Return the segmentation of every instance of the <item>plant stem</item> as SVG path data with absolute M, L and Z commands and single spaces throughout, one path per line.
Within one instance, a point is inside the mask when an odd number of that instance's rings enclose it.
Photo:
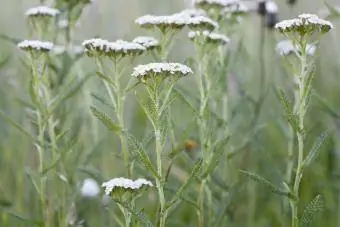
M 46 227 L 49 227 L 48 208 L 46 203 L 46 199 L 45 195 L 46 191 L 45 187 L 46 183 L 46 178 L 42 175 L 44 171 L 44 152 L 45 154 L 44 145 L 44 138 L 45 126 L 43 122 L 42 109 L 41 111 L 42 105 L 42 98 L 40 94 L 41 83 L 41 79 L 39 74 L 37 70 L 38 64 L 37 60 L 31 55 L 31 61 L 33 90 L 34 100 L 39 100 L 35 107 L 37 122 L 38 133 L 37 138 L 37 142 L 35 145 L 37 149 L 39 157 L 39 171 L 40 177 L 39 194 L 41 206 L 41 210 L 44 222 Z
M 303 135 L 304 127 L 304 118 L 306 110 L 306 99 L 305 95 L 306 93 L 305 89 L 306 83 L 306 72 L 307 64 L 306 43 L 302 40 L 300 44 L 301 48 L 301 67 L 300 74 L 297 79 L 298 83 L 298 93 L 299 95 L 297 101 L 296 99 L 298 122 L 298 129 L 296 133 L 297 137 L 298 145 L 298 156 L 297 165 L 294 183 L 293 188 L 293 192 L 299 199 L 299 189 L 300 183 L 302 176 L 303 167 L 304 151 L 304 133 Z M 293 201 L 291 202 L 292 210 L 292 227 L 299 227 L 298 208 L 298 202 Z

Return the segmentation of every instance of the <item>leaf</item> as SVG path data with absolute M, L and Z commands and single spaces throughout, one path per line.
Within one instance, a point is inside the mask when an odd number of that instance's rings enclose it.
M 131 208 L 130 207 L 127 203 L 117 200 L 118 199 L 113 199 L 114 201 L 123 207 L 127 210 L 133 215 L 145 224 L 145 225 L 142 226 L 151 227 L 153 227 L 153 224 L 151 222 L 145 215 L 141 210 L 135 210 Z
M 146 169 L 152 173 L 154 177 L 160 180 L 162 180 L 161 178 L 154 167 L 149 157 L 146 153 L 144 149 L 142 144 L 132 135 L 127 134 L 129 150 L 136 152 L 139 158 L 141 163 L 143 164 Z
M 266 179 L 254 173 L 242 170 L 240 170 L 241 173 L 253 180 L 263 185 L 269 189 L 274 193 L 281 196 L 285 196 L 289 198 L 294 200 L 295 201 L 297 200 L 296 196 L 291 193 L 292 192 L 287 192 L 280 189 L 272 183 Z
M 25 129 L 19 124 L 17 123 L 6 115 L 1 109 L 0 112 L 0 117 L 1 117 L 8 123 L 13 126 L 25 135 L 31 139 L 36 142 L 36 139 L 32 136 L 30 132 L 29 132 Z
M 182 91 L 177 88 L 174 88 L 173 91 L 174 94 L 183 101 L 184 101 L 185 105 L 186 103 L 187 105 L 191 110 L 193 114 L 197 117 L 199 116 L 198 112 L 197 112 L 196 108 L 185 96 Z
M 101 79 L 105 81 L 112 86 L 115 87 L 115 84 L 111 77 L 109 77 L 98 71 L 97 73 L 96 71 L 96 75 Z
M 310 201 L 305 208 L 302 215 L 301 220 L 301 227 L 310 227 L 312 222 L 313 222 L 317 214 L 321 212 L 324 208 L 324 201 L 323 197 L 319 194 Z
M 293 112 L 293 108 L 291 103 L 286 96 L 286 95 L 283 90 L 279 90 L 278 92 L 278 96 L 281 102 L 284 109 L 285 115 L 288 122 L 296 132 L 302 132 L 299 126 L 298 122 L 297 117 Z
M 209 176 L 215 169 L 219 163 L 221 159 L 222 155 L 225 150 L 223 149 L 224 147 L 228 142 L 230 138 L 230 136 L 229 135 L 222 139 L 217 142 L 213 149 L 213 154 L 203 175 L 202 176 L 203 179 Z
M 199 159 L 195 164 L 193 168 L 192 169 L 190 176 L 188 178 L 179 189 L 176 193 L 173 199 L 166 205 L 166 209 L 170 209 L 178 200 L 178 199 L 182 197 L 182 193 L 186 190 L 192 181 L 194 179 L 198 177 L 199 177 L 199 173 L 201 169 L 203 163 L 203 159 Z
M 328 136 L 328 134 L 326 131 L 319 136 L 313 145 L 313 146 L 309 152 L 303 163 L 304 168 L 305 167 L 310 165 L 313 160 L 317 157 L 320 151 L 321 146 L 323 145 L 325 141 Z
M 113 122 L 111 118 L 104 113 L 98 110 L 96 107 L 92 106 L 90 108 L 93 115 L 99 119 L 110 131 L 119 132 L 121 131 L 121 127 L 117 124 Z
M 95 93 L 91 93 L 91 95 L 94 99 L 98 101 L 102 104 L 106 106 L 110 107 L 114 109 L 114 108 L 110 102 L 101 96 Z

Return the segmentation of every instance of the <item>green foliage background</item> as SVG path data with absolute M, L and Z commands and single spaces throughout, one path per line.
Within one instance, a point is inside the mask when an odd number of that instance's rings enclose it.
M 260 60 L 259 52 L 260 34 L 260 19 L 255 13 L 245 19 L 236 36 L 243 44 L 229 69 L 231 75 L 240 79 L 241 84 L 230 97 L 235 116 L 229 126 L 232 132 L 231 147 L 238 151 L 228 164 L 228 181 L 222 183 L 228 186 L 216 201 L 216 207 L 227 207 L 224 213 L 228 218 L 220 226 L 244 227 L 289 226 L 289 214 L 282 211 L 282 197 L 272 193 L 265 187 L 250 180 L 239 173 L 240 169 L 255 172 L 281 187 L 285 174 L 287 146 L 287 139 L 284 132 L 286 123 L 281 105 L 274 91 L 274 85 L 286 89 L 292 83 L 285 74 L 275 51 L 275 43 L 283 37 L 267 29 L 264 50 L 266 85 L 269 90 L 255 127 L 249 128 L 254 112 L 252 105 L 239 92 L 240 88 L 246 96 L 255 98 L 259 96 Z M 307 147 L 311 148 L 313 143 L 322 132 L 328 131 L 329 135 L 318 157 L 305 172 L 301 188 L 300 212 L 316 195 L 321 194 L 324 199 L 324 209 L 317 217 L 312 226 L 340 226 L 340 146 L 339 142 L 340 130 L 340 104 L 339 100 L 340 90 L 339 76 L 340 68 L 340 44 L 339 31 L 336 29 L 323 39 L 317 53 L 315 88 L 312 104 L 309 109 L 306 123 L 308 131 Z M 90 226 L 114 226 L 109 224 L 113 217 L 102 209 L 99 198 L 95 201 L 84 201 L 78 196 L 77 189 L 85 177 L 92 177 L 101 182 L 110 178 L 124 175 L 123 165 L 117 155 L 120 149 L 117 137 L 109 131 L 91 115 L 89 107 L 94 103 L 109 114 L 110 109 L 95 102 L 90 93 L 102 94 L 104 90 L 95 78 L 91 77 L 78 92 L 78 93 L 65 103 L 68 109 L 66 125 L 79 137 L 67 156 L 65 170 L 68 180 L 67 184 L 75 192 L 68 199 L 80 204 L 77 211 L 91 222 Z M 35 226 L 31 220 L 38 207 L 29 178 L 29 172 L 36 164 L 36 157 L 29 138 L 0 117 L 0 226 Z M 81 20 L 81 24 L 75 34 L 76 43 L 81 44 L 82 40 L 98 36 L 111 40 L 122 39 L 131 39 L 138 35 L 147 35 L 151 33 L 137 27 L 133 22 L 136 18 L 145 14 L 171 14 L 187 7 L 182 0 L 97 0 L 93 5 L 86 8 Z M 25 128 L 31 129 L 22 101 L 27 99 L 27 79 L 30 71 L 24 67 L 21 61 L 22 57 L 14 44 L 0 38 L 0 105 L 1 115 L 6 115 Z M 1 1 L 0 18 L 0 33 L 23 40 L 27 34 L 24 13 L 27 8 L 34 6 L 39 2 L 30 0 Z M 176 126 L 177 141 L 179 145 L 189 138 L 197 138 L 197 131 L 191 123 L 192 116 L 189 108 L 182 101 L 176 101 L 173 107 L 173 116 Z M 133 97 L 129 97 L 126 109 L 128 126 L 136 137 L 141 138 L 147 133 L 149 125 L 145 116 Z M 292 8 L 288 7 L 284 0 L 278 1 L 280 19 L 290 18 L 302 12 L 315 13 L 324 6 L 322 0 L 298 0 L 298 4 Z M 169 226 L 196 226 L 196 211 L 190 203 L 184 202 L 169 216 Z M 186 58 L 194 54 L 185 30 L 179 36 L 169 58 L 174 61 L 184 62 Z M 71 73 L 84 77 L 95 73 L 94 63 L 85 57 L 76 64 Z M 171 176 L 172 187 L 177 188 L 184 175 L 191 172 L 186 167 L 188 158 L 182 158 L 178 163 L 178 172 Z M 193 79 L 188 77 L 180 81 L 180 86 L 186 90 L 189 98 L 197 96 L 197 90 Z M 147 215 L 155 212 L 156 206 L 149 206 L 149 201 L 155 201 L 155 194 L 151 193 L 138 205 L 144 208 Z M 58 190 L 65 187 L 58 183 L 52 187 L 51 196 L 58 200 Z M 337 29 L 340 24 L 334 19 L 333 23 Z M 151 59 L 146 58 L 140 62 L 147 62 Z M 143 176 L 144 172 L 140 169 L 139 176 Z M 328 1 L 331 5 L 337 1 Z M 65 204 L 65 210 L 70 208 Z

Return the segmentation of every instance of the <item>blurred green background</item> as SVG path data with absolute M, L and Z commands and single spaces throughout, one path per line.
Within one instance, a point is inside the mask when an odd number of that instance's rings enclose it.
M 247 126 L 253 110 L 242 98 L 232 99 L 233 106 L 241 106 L 235 109 L 235 119 L 230 125 L 233 134 L 232 147 L 239 147 L 247 136 L 250 141 L 230 163 L 231 188 L 228 208 L 229 222 L 220 226 L 243 227 L 289 226 L 289 215 L 282 213 L 282 199 L 264 187 L 239 175 L 238 170 L 243 169 L 255 172 L 279 185 L 284 176 L 287 145 L 282 128 L 286 123 L 282 114 L 282 108 L 273 90 L 269 89 L 268 95 L 261 109 L 257 127 L 261 129 L 254 134 Z M 316 62 L 315 93 L 306 122 L 308 130 L 307 147 L 311 147 L 316 137 L 326 129 L 330 133 L 320 155 L 313 165 L 307 169 L 302 184 L 300 206 L 301 210 L 316 194 L 322 194 L 325 199 L 325 208 L 316 220 L 313 226 L 326 226 L 333 227 L 340 226 L 340 146 L 339 142 L 340 112 L 340 85 L 339 81 L 340 63 L 340 40 L 338 28 L 340 24 L 334 19 L 335 29 L 323 39 L 318 50 Z M 83 179 L 90 176 L 95 178 L 99 181 L 120 175 L 124 172 L 117 157 L 107 154 L 119 150 L 116 139 L 103 126 L 90 116 L 88 108 L 91 102 L 90 92 L 102 92 L 97 80 L 91 78 L 80 92 L 72 101 L 74 105 L 68 119 L 70 125 L 78 120 L 82 139 L 67 160 L 66 173 L 72 173 L 72 187 L 77 188 Z M 93 4 L 85 8 L 79 27 L 75 32 L 74 43 L 81 44 L 83 40 L 98 36 L 109 40 L 124 39 L 130 40 L 139 35 L 152 35 L 151 33 L 137 27 L 133 22 L 137 17 L 147 14 L 161 15 L 174 13 L 189 7 L 190 3 L 179 0 L 96 0 Z M 29 217 L 34 210 L 34 198 L 29 193 L 32 187 L 27 178 L 28 166 L 35 166 L 30 139 L 0 118 L 0 201 L 11 204 L 12 215 L 8 215 L 7 208 L 0 209 L 1 219 L 0 226 L 32 226 L 16 219 L 14 215 Z M 10 56 L 9 61 L 0 68 L 0 109 L 25 128 L 30 128 L 23 105 L 18 99 L 24 99 L 27 95 L 25 82 L 30 71 L 23 67 L 19 51 L 13 44 L 4 40 L 0 40 L 0 62 Z M 260 21 L 259 16 L 254 13 L 245 18 L 235 38 L 242 41 L 242 50 L 229 71 L 231 75 L 241 78 L 243 89 L 249 96 L 257 97 L 259 93 L 260 58 L 259 53 Z M 23 40 L 28 34 L 24 13 L 29 8 L 37 5 L 38 1 L 28 0 L 2 0 L 0 11 L 0 33 Z M 281 66 L 275 51 L 276 42 L 284 38 L 271 30 L 266 30 L 264 57 L 267 86 L 276 86 L 286 88 L 290 83 Z M 287 19 L 301 13 L 318 13 L 320 9 L 325 8 L 323 0 L 298 0 L 295 6 L 289 7 L 284 0 L 277 1 L 279 8 L 279 20 Z M 134 100 L 127 104 L 128 124 L 134 130 L 134 134 L 142 136 L 145 131 L 146 120 Z M 194 53 L 186 37 L 188 30 L 181 32 L 171 53 L 170 60 L 183 62 Z M 179 129 L 189 128 L 187 138 L 178 138 L 182 141 L 196 136 L 195 128 L 186 124 L 192 117 L 188 109 L 183 108 L 183 104 L 175 103 L 174 117 Z M 171 215 L 170 219 L 182 220 L 186 225 L 169 224 L 169 226 L 195 226 L 196 213 L 191 206 L 184 204 Z M 95 68 L 93 62 L 86 58 L 81 60 L 74 73 L 81 76 L 94 72 Z M 183 80 L 180 84 L 195 95 L 193 82 L 190 78 Z M 94 209 L 92 215 L 96 220 L 101 218 L 104 212 Z M 94 138 L 92 132 L 93 126 L 97 129 L 101 138 Z M 145 207 L 149 214 L 155 211 L 155 207 Z M 91 204 L 82 206 L 90 213 Z M 329 0 L 328 3 L 336 5 L 339 1 Z M 97 226 L 109 226 L 101 222 L 97 222 Z

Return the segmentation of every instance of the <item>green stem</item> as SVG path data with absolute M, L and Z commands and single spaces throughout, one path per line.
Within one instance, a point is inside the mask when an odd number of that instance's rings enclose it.
M 298 81 L 298 99 L 296 100 L 297 108 L 298 124 L 299 128 L 296 133 L 298 142 L 298 156 L 297 165 L 294 183 L 293 188 L 293 192 L 299 199 L 299 190 L 300 184 L 302 177 L 303 166 L 304 152 L 304 137 L 303 133 L 304 129 L 304 118 L 306 110 L 306 102 L 305 91 L 307 59 L 306 48 L 307 44 L 303 41 L 301 41 L 301 67 L 300 74 L 297 79 Z M 299 227 L 298 208 L 298 202 L 292 201 L 292 227 Z
M 198 204 L 200 209 L 197 214 L 198 214 L 199 227 L 204 227 L 204 196 L 205 184 L 205 180 L 202 180 L 201 184 L 200 185 L 199 193 Z

